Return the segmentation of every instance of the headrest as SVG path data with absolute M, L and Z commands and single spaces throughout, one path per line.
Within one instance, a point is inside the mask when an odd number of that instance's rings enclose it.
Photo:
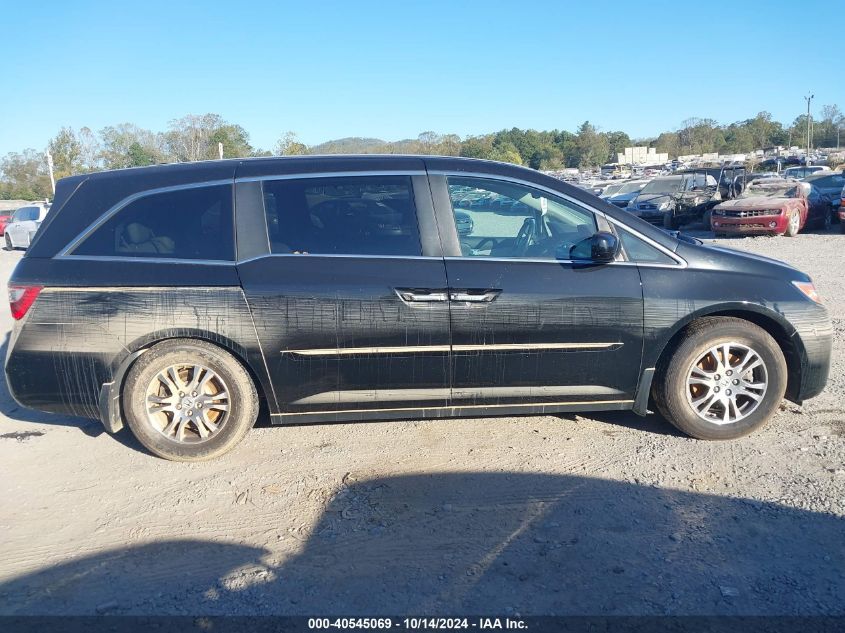
M 131 244 L 138 244 L 150 241 L 154 236 L 153 232 L 147 227 L 138 223 L 130 223 L 125 228 L 124 233 L 128 242 Z

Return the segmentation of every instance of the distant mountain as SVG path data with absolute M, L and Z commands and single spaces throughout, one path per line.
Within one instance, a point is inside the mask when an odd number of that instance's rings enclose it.
M 316 154 L 360 153 L 373 153 L 389 144 L 386 141 L 375 138 L 351 137 L 344 138 L 327 141 L 323 143 L 309 147 L 309 153 Z

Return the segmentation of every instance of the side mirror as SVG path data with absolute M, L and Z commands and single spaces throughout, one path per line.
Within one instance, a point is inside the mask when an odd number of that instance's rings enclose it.
M 609 232 L 601 231 L 573 245 L 570 250 L 569 255 L 570 259 L 580 261 L 590 261 L 600 263 L 606 263 L 615 260 L 620 250 L 620 243 L 617 237 Z

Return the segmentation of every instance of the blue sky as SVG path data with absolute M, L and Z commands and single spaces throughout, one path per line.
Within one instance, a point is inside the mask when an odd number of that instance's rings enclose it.
M 833 102 L 845 109 L 845 85 L 837 26 L 842 26 L 841 0 L 745 2 L 628 2 L 507 2 L 411 1 L 281 2 L 158 2 L 27 2 L 12 0 L 2 6 L 5 25 L 0 42 L 0 154 L 29 147 L 41 149 L 60 126 L 100 128 L 125 121 L 162 131 L 170 120 L 191 113 L 215 112 L 249 130 L 254 145 L 268 149 L 284 131 L 293 130 L 309 145 L 344 136 L 370 136 L 393 140 L 415 136 L 424 129 L 467 136 L 512 127 L 573 130 L 587 118 L 604 130 L 624 130 L 634 136 L 653 135 L 695 115 L 730 123 L 768 109 L 776 119 L 789 122 L 801 113 L 808 90 L 815 92 L 814 110 Z

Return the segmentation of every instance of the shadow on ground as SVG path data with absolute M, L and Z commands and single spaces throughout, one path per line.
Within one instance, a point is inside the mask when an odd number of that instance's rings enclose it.
M 243 545 L 199 540 L 167 541 L 84 557 L 0 584 L 0 614 L 134 613 L 188 614 L 523 614 L 785 614 L 804 615 L 845 613 L 845 522 L 841 517 L 792 509 L 768 503 L 666 490 L 584 477 L 507 473 L 459 473 L 396 477 L 343 483 L 319 520 L 292 557 L 275 561 L 270 550 Z M 254 529 L 264 535 L 273 525 L 272 519 Z M 286 527 L 278 526 L 280 536 L 290 539 Z

